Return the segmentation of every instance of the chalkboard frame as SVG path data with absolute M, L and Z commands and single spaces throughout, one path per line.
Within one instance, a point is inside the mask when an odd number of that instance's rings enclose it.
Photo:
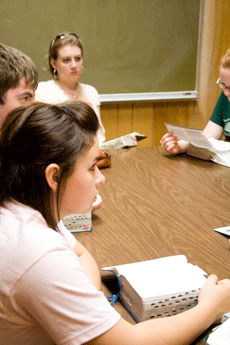
M 25 0 L 16 0 L 12 3 L 6 0 L 2 0 L 0 4 L 1 19 L 0 26 L 0 42 L 13 46 L 23 51 L 35 61 L 39 72 L 39 81 L 51 79 L 49 73 L 44 71 L 49 43 L 53 37 L 61 32 L 76 32 L 82 38 L 84 50 L 84 62 L 85 72 L 81 77 L 80 82 L 93 85 L 99 91 L 101 103 L 155 101 L 179 99 L 189 100 L 198 98 L 197 83 L 198 67 L 202 21 L 203 0 L 190 1 L 186 0 L 137 0 L 134 5 L 134 0 L 73 0 L 67 0 L 57 5 L 57 0 L 33 0 L 29 2 Z M 131 8 L 138 7 L 135 13 L 139 15 L 134 21 L 147 28 L 151 27 L 152 14 L 150 10 L 154 8 L 155 22 L 148 38 L 144 29 L 139 38 L 140 27 L 136 26 L 126 32 L 127 42 L 122 34 L 125 27 L 133 24 Z M 166 74 L 160 63 L 157 70 L 156 61 L 152 70 L 147 67 L 147 59 L 140 54 L 146 45 L 153 45 L 154 41 L 155 45 L 148 57 L 151 62 L 153 52 L 157 52 L 157 56 L 169 70 Z M 174 19 L 173 15 L 180 15 L 183 6 L 184 15 L 181 20 L 184 26 L 186 34 L 190 34 L 193 19 L 192 14 L 196 10 L 196 33 L 194 40 L 188 36 L 181 34 L 181 24 Z M 169 54 L 163 52 L 163 39 L 158 37 L 158 31 L 164 27 L 168 34 L 163 37 L 167 42 L 176 37 L 178 48 L 178 53 L 172 46 Z M 173 54 L 180 60 L 181 55 L 180 46 L 182 41 L 185 61 L 178 61 L 177 71 L 170 70 L 170 59 Z M 184 87 L 176 72 L 180 75 L 184 74 L 186 82 L 192 80 L 189 87 Z M 104 46 L 108 51 L 108 57 L 103 60 L 105 54 L 101 50 Z M 137 71 L 137 62 L 139 57 L 142 70 Z M 179 29 L 180 38 L 177 31 L 171 26 L 173 22 Z M 186 7 L 191 5 L 191 14 L 186 13 Z M 120 21 L 116 26 L 112 21 L 113 17 Z M 126 83 L 122 88 L 122 75 L 123 73 Z M 170 81 L 176 81 L 178 85 L 171 87 Z M 152 80 L 156 83 L 156 87 L 147 84 Z M 130 50 L 132 56 L 128 58 L 126 54 Z M 116 9 L 116 5 L 120 5 L 120 12 Z M 161 25 L 157 31 L 154 25 Z M 117 62 L 116 71 L 112 69 Z M 191 62 L 189 55 L 194 56 Z M 121 85 L 117 90 L 115 85 Z M 118 70 L 122 71 L 119 77 Z M 168 12 L 170 17 L 167 22 Z M 144 75 L 144 70 L 149 71 Z M 130 79 L 134 74 L 134 80 Z M 112 91 L 115 86 L 116 92 Z M 114 52 L 113 57 L 110 51 Z M 160 18 L 159 23 L 156 18 Z M 137 92 L 134 88 L 139 88 Z

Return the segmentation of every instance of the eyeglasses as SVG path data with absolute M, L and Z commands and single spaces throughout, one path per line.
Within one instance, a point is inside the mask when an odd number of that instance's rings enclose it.
M 56 41 L 60 39 L 64 39 L 62 38 L 69 36 L 73 36 L 77 39 L 79 39 L 79 36 L 77 34 L 73 33 L 65 33 L 67 34 L 63 33 L 65 34 L 60 34 L 55 37 L 55 40 L 54 38 L 51 45 L 52 47 L 55 42 Z
M 220 78 L 219 78 L 216 83 L 220 88 L 224 90 L 228 90 L 230 93 L 230 86 L 226 86 L 226 85 L 220 82 Z

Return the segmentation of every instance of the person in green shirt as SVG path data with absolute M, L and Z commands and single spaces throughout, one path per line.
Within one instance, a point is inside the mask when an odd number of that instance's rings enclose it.
M 217 84 L 222 90 L 221 94 L 214 109 L 211 117 L 203 131 L 203 132 L 207 138 L 211 137 L 215 139 L 220 140 L 224 134 L 225 136 L 225 140 L 230 142 L 230 49 L 228 49 L 225 55 L 221 59 L 219 73 L 219 79 L 217 80 Z M 174 154 L 186 153 L 189 147 L 189 143 L 183 140 L 178 140 L 176 136 L 174 136 L 173 132 L 167 132 L 162 138 L 160 142 L 163 149 L 168 152 Z

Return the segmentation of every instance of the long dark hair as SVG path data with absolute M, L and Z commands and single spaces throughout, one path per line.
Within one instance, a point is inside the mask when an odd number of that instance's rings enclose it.
M 3 125 L 0 140 L 0 206 L 4 206 L 6 202 L 14 200 L 37 210 L 42 214 L 50 228 L 57 228 L 57 221 L 54 216 L 55 210 L 59 215 L 59 206 L 67 178 L 71 175 L 75 164 L 78 158 L 90 148 L 93 144 L 98 127 L 98 119 L 91 107 L 84 103 L 80 102 L 68 102 L 57 105 L 51 105 L 37 102 L 23 106 L 12 111 L 7 117 Z M 45 173 L 47 166 L 52 163 L 59 164 L 60 170 L 58 182 L 57 201 L 53 203 L 51 190 L 46 180 Z M 55 203 L 57 206 L 57 210 L 52 209 Z

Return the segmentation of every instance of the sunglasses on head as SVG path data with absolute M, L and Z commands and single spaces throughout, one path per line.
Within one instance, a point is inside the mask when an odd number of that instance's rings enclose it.
M 79 39 L 79 36 L 77 34 L 73 33 L 67 33 L 65 34 L 61 34 L 57 35 L 53 41 L 52 40 L 52 44 L 53 46 L 54 42 L 60 39 L 63 39 L 64 37 L 73 36 L 77 39 Z

